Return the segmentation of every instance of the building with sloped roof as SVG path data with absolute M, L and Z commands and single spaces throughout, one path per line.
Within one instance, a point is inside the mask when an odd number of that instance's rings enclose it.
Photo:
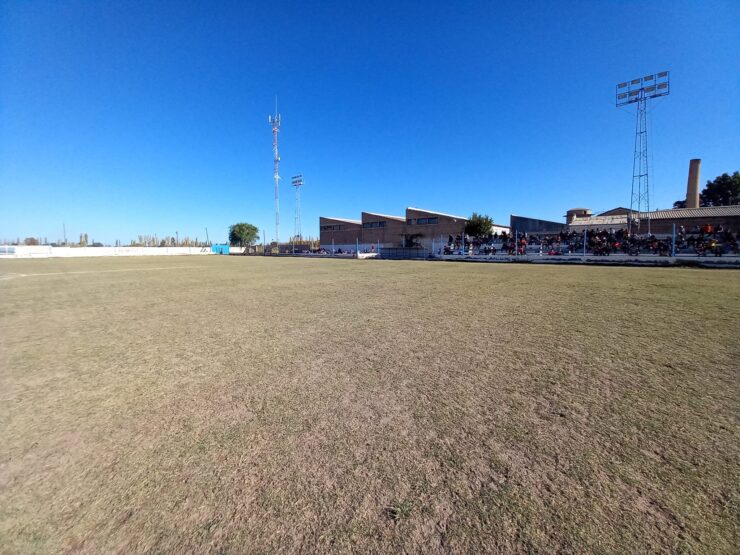
M 401 242 L 405 232 L 406 224 L 406 217 L 397 215 L 388 215 L 370 212 L 361 212 L 362 229 L 359 242 L 365 245 L 375 245 L 375 249 L 381 246 L 401 246 L 397 243 Z
M 429 250 L 438 249 L 451 240 L 457 240 L 463 233 L 468 220 L 466 217 L 412 207 L 405 209 L 405 215 L 391 215 L 372 212 L 361 212 L 361 220 L 354 220 L 320 217 L 320 243 L 322 248 L 329 250 L 333 249 L 354 250 L 358 247 L 363 251 L 371 251 L 384 248 L 411 247 L 422 247 Z M 500 232 L 508 229 L 508 226 L 494 225 L 494 231 Z
M 647 229 L 647 220 L 650 219 L 650 229 L 652 234 L 671 234 L 674 224 L 678 230 L 682 225 L 689 232 L 697 228 L 708 226 L 715 228 L 720 226 L 735 233 L 740 231 L 740 204 L 732 206 L 725 206 L 670 209 L 639 213 L 640 225 L 641 229 Z M 581 231 L 585 229 L 627 229 L 629 210 L 627 213 L 610 215 L 604 215 L 615 211 L 588 217 L 574 217 L 568 225 L 570 231 Z
M 330 249 L 353 250 L 356 248 L 356 240 L 360 236 L 362 228 L 362 222 L 359 220 L 354 220 L 342 218 L 324 217 L 320 217 L 320 240 L 322 248 Z

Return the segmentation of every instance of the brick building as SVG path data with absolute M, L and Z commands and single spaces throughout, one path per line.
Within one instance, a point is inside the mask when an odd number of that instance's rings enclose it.
M 360 220 L 320 217 L 320 246 L 327 250 L 335 249 L 356 250 L 358 243 L 361 251 L 371 251 L 380 248 L 419 246 L 430 249 L 447 243 L 451 237 L 455 241 L 464 231 L 467 218 L 438 212 L 408 207 L 404 216 L 380 214 L 371 212 L 362 212 Z M 498 230 L 509 229 L 504 226 L 493 226 Z
M 333 249 L 352 250 L 356 249 L 356 240 L 361 236 L 362 224 L 361 220 L 356 220 L 337 218 L 320 217 L 320 239 L 321 247 L 329 250 Z
M 395 246 L 399 246 L 405 232 L 406 220 L 404 216 L 386 215 L 368 212 L 362 212 L 361 217 L 362 225 L 361 234 L 359 238 L 359 243 L 367 248 L 367 245 L 375 245 L 375 247 Z

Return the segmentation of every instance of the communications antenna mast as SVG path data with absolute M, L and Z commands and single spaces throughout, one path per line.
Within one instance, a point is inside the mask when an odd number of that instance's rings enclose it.
M 670 90 L 669 83 L 669 71 L 664 71 L 621 83 L 616 86 L 616 106 L 620 107 L 635 103 L 637 104 L 637 112 L 633 161 L 633 170 L 630 206 L 628 218 L 628 235 L 640 233 L 641 221 L 641 215 L 644 214 L 647 221 L 646 228 L 647 233 L 651 233 L 650 224 L 650 207 L 648 157 L 647 111 L 647 100 L 668 95 Z
M 271 116 L 268 116 L 268 123 L 272 124 L 273 142 L 274 166 L 274 172 L 273 176 L 274 180 L 275 217 L 275 242 L 279 245 L 279 182 L 280 178 L 279 173 L 279 167 L 280 159 L 278 151 L 278 135 L 281 122 L 281 117 L 277 110 L 277 99 L 276 97 L 275 106 L 275 114 Z

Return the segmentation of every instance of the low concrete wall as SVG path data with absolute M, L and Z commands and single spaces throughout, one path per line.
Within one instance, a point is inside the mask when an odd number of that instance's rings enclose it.
M 116 247 L 62 247 L 40 246 L 0 246 L 0 259 L 17 258 L 43 258 L 66 257 L 94 257 L 117 256 L 145 256 L 168 255 L 208 255 L 212 254 L 210 247 L 132 247 L 128 246 Z

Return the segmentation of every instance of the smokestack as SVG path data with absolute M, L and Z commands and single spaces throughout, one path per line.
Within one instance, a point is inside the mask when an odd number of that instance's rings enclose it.
M 701 159 L 690 159 L 687 188 L 686 207 L 689 208 L 699 208 L 699 191 L 700 171 Z

